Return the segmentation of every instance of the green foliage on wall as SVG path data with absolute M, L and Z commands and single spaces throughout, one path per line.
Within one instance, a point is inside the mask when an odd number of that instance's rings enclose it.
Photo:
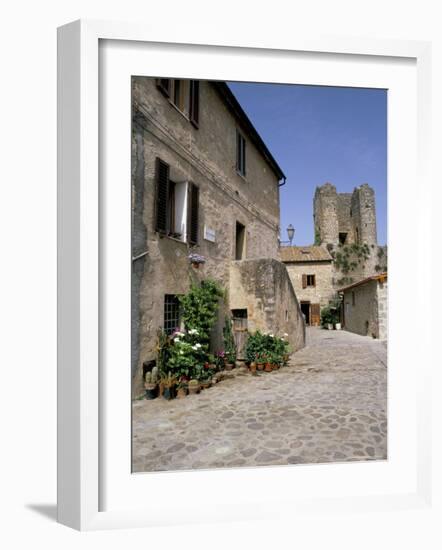
M 361 263 L 363 264 L 370 256 L 370 248 L 366 243 L 362 244 L 353 243 L 349 245 L 338 245 L 339 249 L 334 256 L 334 263 L 336 268 L 340 270 L 345 274 L 355 270 Z

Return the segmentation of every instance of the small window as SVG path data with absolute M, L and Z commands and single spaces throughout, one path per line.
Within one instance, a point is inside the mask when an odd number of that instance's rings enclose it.
M 246 174 L 246 144 L 245 139 L 241 133 L 237 130 L 236 155 L 236 170 L 240 175 L 245 176 Z
M 345 232 L 340 232 L 339 235 L 339 243 L 343 245 L 347 243 L 347 235 L 349 235 Z
M 352 291 L 352 306 L 355 306 L 355 293 L 356 292 Z
M 179 328 L 180 324 L 180 307 L 179 300 L 177 295 L 170 294 L 166 294 L 164 300 L 164 323 L 163 327 L 166 334 L 169 335 L 173 333 L 175 329 Z
M 308 287 L 314 287 L 316 286 L 315 281 L 315 275 L 313 274 L 302 274 L 302 288 L 304 289 Z
M 175 105 L 180 112 L 185 115 L 196 128 L 198 128 L 199 122 L 199 80 L 168 79 L 156 79 L 157 86 L 164 96 L 168 98 L 171 103 Z
M 245 226 L 239 222 L 236 222 L 235 243 L 235 260 L 243 260 L 245 257 Z

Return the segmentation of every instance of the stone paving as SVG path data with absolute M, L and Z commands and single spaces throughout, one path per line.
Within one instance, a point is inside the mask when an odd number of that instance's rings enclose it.
M 162 399 L 133 401 L 133 471 L 138 472 L 211 468 L 334 462 L 387 459 L 387 388 L 386 347 L 384 343 L 344 331 L 329 331 L 316 328 L 307 328 L 307 346 L 293 355 L 289 365 L 271 373 L 261 373 L 257 376 L 238 372 L 234 377 L 224 380 L 199 394 L 169 401 Z

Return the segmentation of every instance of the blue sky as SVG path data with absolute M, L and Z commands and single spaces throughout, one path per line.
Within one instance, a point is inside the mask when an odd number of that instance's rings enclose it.
M 355 186 L 366 183 L 374 188 L 376 197 L 378 244 L 386 244 L 387 238 L 387 94 L 386 90 L 293 85 L 284 85 L 228 82 L 229 86 L 286 175 L 288 183 L 280 189 L 281 213 L 281 239 L 287 240 L 286 228 L 291 222 L 296 230 L 293 244 L 300 245 L 312 244 L 314 240 L 313 221 L 313 198 L 316 187 L 328 181 L 334 184 L 339 192 L 351 192 Z

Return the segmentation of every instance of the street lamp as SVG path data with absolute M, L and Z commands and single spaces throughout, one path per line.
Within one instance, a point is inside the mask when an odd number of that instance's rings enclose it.
M 292 245 L 292 241 L 294 237 L 295 230 L 291 223 L 287 228 L 287 233 L 290 244 L 290 246 Z

